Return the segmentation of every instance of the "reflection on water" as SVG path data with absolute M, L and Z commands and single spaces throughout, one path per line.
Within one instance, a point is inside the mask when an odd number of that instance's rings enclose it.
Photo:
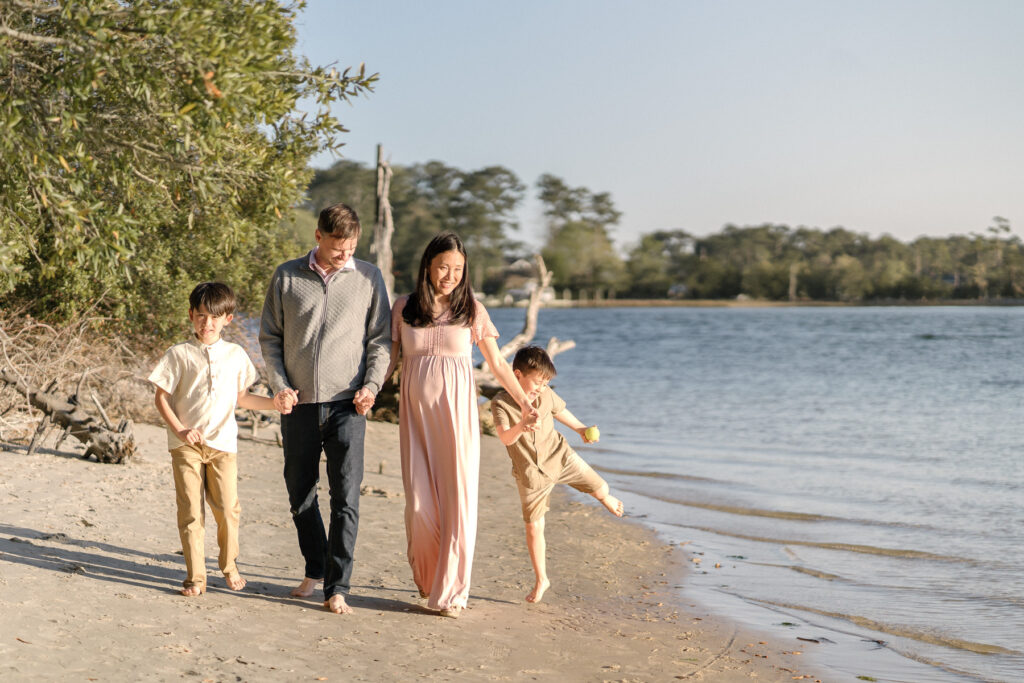
M 552 383 L 576 416 L 601 426 L 602 443 L 589 448 L 570 437 L 583 456 L 601 469 L 635 514 L 702 561 L 686 589 L 739 614 L 754 605 L 829 626 L 833 633 L 830 655 L 838 662 L 860 642 L 934 666 L 927 680 L 1018 680 L 1024 667 L 1024 460 L 1021 456 L 1024 397 L 1024 308 L 875 308 L 698 309 L 692 308 L 541 310 L 537 340 L 574 339 L 578 347 L 555 358 L 559 374 Z M 520 331 L 522 310 L 491 311 L 504 339 Z M 892 679 L 921 680 L 920 669 L 901 670 L 890 662 L 880 664 Z M 875 659 L 854 656 L 840 671 L 886 678 L 862 669 Z M 841 647 L 843 630 L 859 634 Z

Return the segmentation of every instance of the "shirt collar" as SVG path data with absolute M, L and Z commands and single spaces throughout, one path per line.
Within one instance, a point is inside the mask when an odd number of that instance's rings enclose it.
M 189 336 L 188 340 L 192 345 L 202 350 L 217 351 L 225 344 L 223 337 L 221 337 L 215 342 L 209 345 L 202 343 L 196 336 L 194 332 Z
M 320 266 L 316 259 L 316 255 L 319 249 L 319 245 L 310 252 L 308 261 L 311 269 L 318 274 L 326 281 L 330 279 L 335 274 L 339 272 L 354 270 L 354 257 L 350 257 L 348 261 L 341 267 L 336 270 L 329 272 Z

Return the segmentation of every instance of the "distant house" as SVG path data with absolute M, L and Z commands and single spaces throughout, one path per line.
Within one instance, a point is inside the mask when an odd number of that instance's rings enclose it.
M 520 301 L 527 300 L 539 285 L 535 279 L 529 279 L 519 287 L 507 288 L 505 292 L 504 303 L 507 305 L 512 305 Z M 546 303 L 556 299 L 556 294 L 553 288 L 549 286 L 541 294 L 541 301 Z
M 503 293 L 501 301 L 505 305 L 511 305 L 528 299 L 537 286 L 535 266 L 531 261 L 521 258 L 508 262 L 500 274 L 500 282 L 499 291 Z M 542 293 L 542 301 L 547 302 L 556 298 L 554 290 L 550 287 Z
M 673 299 L 680 299 L 685 298 L 687 291 L 687 286 L 682 283 L 677 283 L 670 286 L 667 291 L 668 298 Z

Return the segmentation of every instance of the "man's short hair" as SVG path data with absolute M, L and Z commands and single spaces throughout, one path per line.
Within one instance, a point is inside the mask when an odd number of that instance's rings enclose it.
M 518 350 L 513 360 L 513 369 L 525 374 L 532 372 L 539 372 L 544 378 L 549 379 L 555 377 L 557 373 L 551 358 L 543 348 L 536 346 L 527 346 Z
M 201 305 L 213 316 L 229 315 L 234 313 L 236 306 L 236 298 L 232 289 L 226 284 L 218 282 L 204 282 L 197 285 L 192 291 L 189 297 L 189 306 L 191 311 L 198 311 Z
M 358 238 L 361 232 L 361 228 L 358 216 L 354 209 L 343 203 L 337 203 L 322 210 L 319 215 L 317 228 L 321 234 L 343 239 Z

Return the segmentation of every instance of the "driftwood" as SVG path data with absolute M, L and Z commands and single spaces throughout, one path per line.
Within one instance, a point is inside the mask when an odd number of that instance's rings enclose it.
M 260 432 L 264 427 L 271 428 L 276 424 L 280 425 L 280 418 L 275 414 L 270 414 L 248 409 L 237 409 L 235 414 L 238 427 L 238 438 L 269 445 L 283 446 L 280 430 L 272 432 L 272 438 L 260 436 Z
M 83 458 L 95 457 L 99 463 L 124 463 L 136 453 L 136 447 L 131 420 L 124 419 L 115 427 L 100 405 L 94 393 L 90 394 L 102 417 L 102 423 L 83 409 L 79 404 L 77 392 L 68 399 L 62 399 L 52 393 L 55 382 L 42 391 L 29 387 L 7 370 L 0 370 L 0 381 L 11 386 L 28 399 L 31 405 L 44 413 L 29 444 L 28 453 L 32 454 L 54 425 L 64 429 L 57 442 L 57 448 L 69 436 L 73 436 L 87 446 Z

